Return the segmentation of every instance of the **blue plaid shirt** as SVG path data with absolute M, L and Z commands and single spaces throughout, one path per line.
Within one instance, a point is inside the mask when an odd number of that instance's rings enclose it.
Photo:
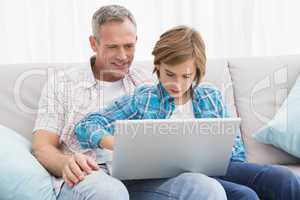
M 121 97 L 113 102 L 111 105 L 99 112 L 90 113 L 76 125 L 75 130 L 76 135 L 82 148 L 87 149 L 93 149 L 98 148 L 99 141 L 106 135 L 113 135 L 115 127 L 114 123 L 116 120 L 133 119 L 169 119 L 175 108 L 174 98 L 172 98 L 160 83 L 156 85 L 142 85 L 136 88 L 133 94 Z M 209 85 L 199 85 L 193 91 L 193 96 L 192 101 L 195 118 L 221 118 L 228 117 L 227 111 L 223 103 L 220 91 Z M 241 139 L 240 134 L 236 137 L 232 152 L 231 160 L 236 161 L 244 161 L 246 160 L 244 147 Z

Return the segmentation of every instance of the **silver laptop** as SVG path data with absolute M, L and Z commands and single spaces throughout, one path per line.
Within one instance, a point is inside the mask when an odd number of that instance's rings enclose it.
M 196 172 L 205 174 L 209 176 L 220 176 L 225 175 L 230 159 L 234 139 L 238 132 L 241 118 L 211 118 L 209 119 L 199 119 L 177 120 L 164 119 L 162 120 L 130 120 L 116 121 L 115 142 L 111 172 L 112 176 L 122 180 L 163 178 L 172 177 L 184 172 Z

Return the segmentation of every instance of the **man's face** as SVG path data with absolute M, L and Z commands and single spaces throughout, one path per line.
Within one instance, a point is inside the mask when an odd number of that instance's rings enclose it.
M 91 47 L 96 54 L 96 62 L 95 64 L 96 72 L 101 74 L 96 75 L 99 76 L 106 77 L 107 81 L 112 80 L 110 81 L 121 79 L 127 73 L 132 62 L 134 57 L 136 41 L 137 41 L 136 28 L 129 19 L 125 19 L 123 22 L 117 21 L 111 21 L 106 23 L 102 25 L 98 31 L 98 36 L 99 40 L 92 36 L 90 38 Z
M 181 99 L 189 90 L 195 78 L 196 72 L 196 68 L 194 63 L 194 59 L 191 58 L 179 64 L 173 65 L 169 65 L 162 63 L 156 67 L 159 72 L 159 79 L 162 84 L 169 94 L 176 99 Z

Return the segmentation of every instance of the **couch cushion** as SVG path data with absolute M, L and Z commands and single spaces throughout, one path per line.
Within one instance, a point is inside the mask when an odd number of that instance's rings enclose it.
M 43 65 L 33 65 L 0 65 L 0 74 L 4 77 L 0 79 L 0 96 L 1 100 L 0 109 L 0 123 L 12 129 L 30 139 L 35 116 L 35 112 L 37 111 L 37 105 L 39 97 L 40 91 L 44 83 L 47 71 Z
M 227 60 L 223 59 L 211 59 L 207 61 L 206 70 L 206 74 L 203 81 L 214 85 L 219 88 L 223 96 L 225 104 L 226 105 L 230 115 L 235 118 L 237 115 L 235 104 L 235 102 L 233 92 L 232 82 L 230 74 L 228 67 L 228 63 Z
M 297 175 L 300 176 L 300 165 L 283 165 L 281 166 L 286 167 L 292 171 Z
M 242 118 L 242 122 L 241 126 L 242 130 L 242 135 L 245 145 L 247 153 L 247 157 L 250 162 L 275 164 L 298 163 L 299 160 L 272 146 L 263 144 L 256 141 L 252 138 L 252 134 L 272 119 L 274 115 L 284 100 L 287 96 L 288 92 L 294 83 L 300 71 L 300 56 L 297 55 L 293 56 L 269 57 L 245 58 L 229 59 L 229 67 L 231 74 L 235 95 L 235 99 L 239 116 Z

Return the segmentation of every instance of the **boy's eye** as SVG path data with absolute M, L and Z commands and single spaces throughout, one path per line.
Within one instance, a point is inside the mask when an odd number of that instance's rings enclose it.
M 175 75 L 170 73 L 169 73 L 165 73 L 167 74 L 167 76 L 171 77 Z
M 183 75 L 183 78 L 187 79 L 191 78 L 191 75 Z

